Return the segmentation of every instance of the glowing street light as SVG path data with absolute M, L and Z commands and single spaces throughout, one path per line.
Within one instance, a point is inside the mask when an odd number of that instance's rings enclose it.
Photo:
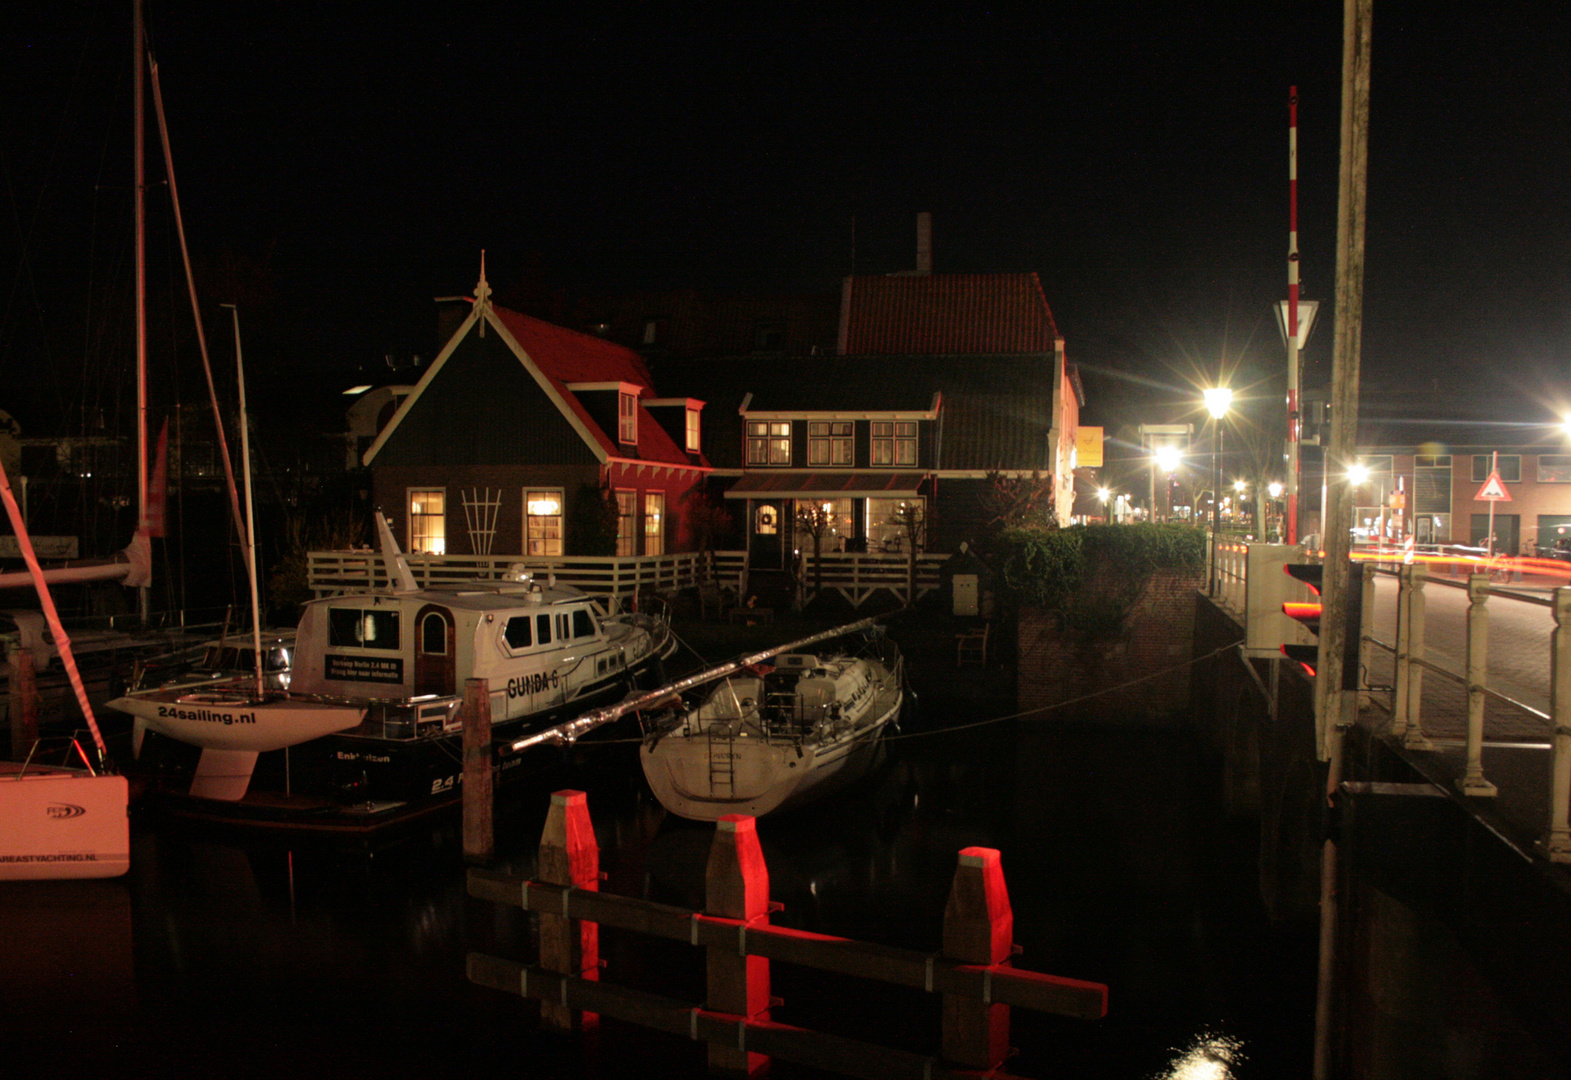
M 1170 474 L 1176 471 L 1182 462 L 1182 454 L 1178 446 L 1168 445 L 1163 445 L 1156 448 L 1154 456 L 1157 464 L 1163 471 Z

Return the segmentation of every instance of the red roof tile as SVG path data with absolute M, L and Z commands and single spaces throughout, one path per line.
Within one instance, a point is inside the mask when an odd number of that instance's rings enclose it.
M 1036 273 L 1011 274 L 957 274 L 848 277 L 843 301 L 840 354 L 846 355 L 924 354 L 928 355 L 1034 353 L 1052 352 L 1058 332 Z

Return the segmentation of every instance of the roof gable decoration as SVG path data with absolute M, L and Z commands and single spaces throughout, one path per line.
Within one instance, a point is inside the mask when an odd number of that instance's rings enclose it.
M 362 464 L 368 466 L 411 410 L 416 406 L 427 387 L 440 375 L 449 358 L 475 327 L 479 327 L 478 336 L 484 337 L 486 324 L 490 324 L 504 343 L 603 465 L 611 456 L 611 448 L 603 435 L 599 436 L 576 401 L 569 403 L 553 382 L 534 362 L 497 314 L 490 300 L 492 291 L 485 276 L 484 254 L 482 250 L 480 277 L 474 292 L 475 299 L 470 313 L 444 346 L 428 369 L 362 457 Z

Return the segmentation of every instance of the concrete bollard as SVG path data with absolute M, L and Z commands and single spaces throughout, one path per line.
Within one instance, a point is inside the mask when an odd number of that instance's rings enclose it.
M 584 791 L 565 790 L 553 793 L 539 848 L 536 878 L 545 883 L 598 891 L 600 879 L 599 853 Z M 598 923 L 541 912 L 539 918 L 539 966 L 553 972 L 595 981 L 599 976 Z M 548 1027 L 562 1030 L 594 1028 L 598 1023 L 597 1014 L 577 1011 L 558 1003 L 541 1002 L 542 1022 Z
M 462 784 L 463 850 L 466 860 L 487 862 L 494 854 L 494 812 L 491 725 L 492 721 L 488 679 L 466 679 L 462 718 Z
M 998 850 L 979 847 L 962 848 L 944 916 L 942 952 L 945 958 L 969 964 L 992 965 L 1008 963 L 1013 953 L 1013 918 Z M 942 997 L 942 1058 L 948 1063 L 966 1068 L 990 1070 L 999 1068 L 1008 1053 L 1009 1007 L 947 994 Z
M 758 839 L 754 817 L 743 815 L 726 815 L 718 820 L 706 868 L 706 915 L 754 924 L 769 923 L 769 876 Z M 710 947 L 706 950 L 707 1006 L 709 1010 L 742 1016 L 750 1020 L 768 1020 L 770 1001 L 770 975 L 768 958 L 740 955 L 738 948 Z M 708 1052 L 709 1068 L 713 1070 L 758 1077 L 767 1071 L 770 1059 L 766 1055 L 711 1043 Z

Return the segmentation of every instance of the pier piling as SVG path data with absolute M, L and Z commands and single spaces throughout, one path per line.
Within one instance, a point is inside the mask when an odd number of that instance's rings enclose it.
M 987 966 L 1007 964 L 1013 954 L 1013 916 L 997 849 L 969 847 L 961 850 L 943 922 L 943 956 L 950 960 Z M 947 993 L 942 996 L 942 1056 L 946 1062 L 970 1068 L 989 1070 L 999 1068 L 1008 1053 L 1010 1019 L 1008 1005 L 993 1003 L 985 993 L 983 1000 Z
M 745 815 L 725 815 L 718 820 L 706 867 L 706 915 L 740 922 L 739 935 L 749 926 L 766 925 L 769 920 L 769 875 L 757 835 L 755 818 Z M 749 954 L 739 947 L 711 946 L 706 949 L 708 1010 L 736 1015 L 751 1021 L 769 1021 L 770 992 L 769 959 Z M 768 1056 L 710 1042 L 709 1064 L 712 1071 L 758 1076 L 767 1071 Z
M 598 892 L 600 880 L 599 854 L 584 791 L 566 790 L 553 793 L 538 852 L 537 880 L 560 886 Z M 596 982 L 599 977 L 598 923 L 543 911 L 539 913 L 539 965 L 548 971 Z M 542 1022 L 548 1027 L 564 1030 L 593 1028 L 599 1023 L 597 1014 L 570 1009 L 564 1003 L 542 1002 Z
M 463 848 L 465 859 L 472 861 L 487 861 L 494 855 L 494 803 L 491 734 L 492 721 L 488 679 L 471 678 L 465 680 L 465 697 L 462 707 L 462 786 Z

